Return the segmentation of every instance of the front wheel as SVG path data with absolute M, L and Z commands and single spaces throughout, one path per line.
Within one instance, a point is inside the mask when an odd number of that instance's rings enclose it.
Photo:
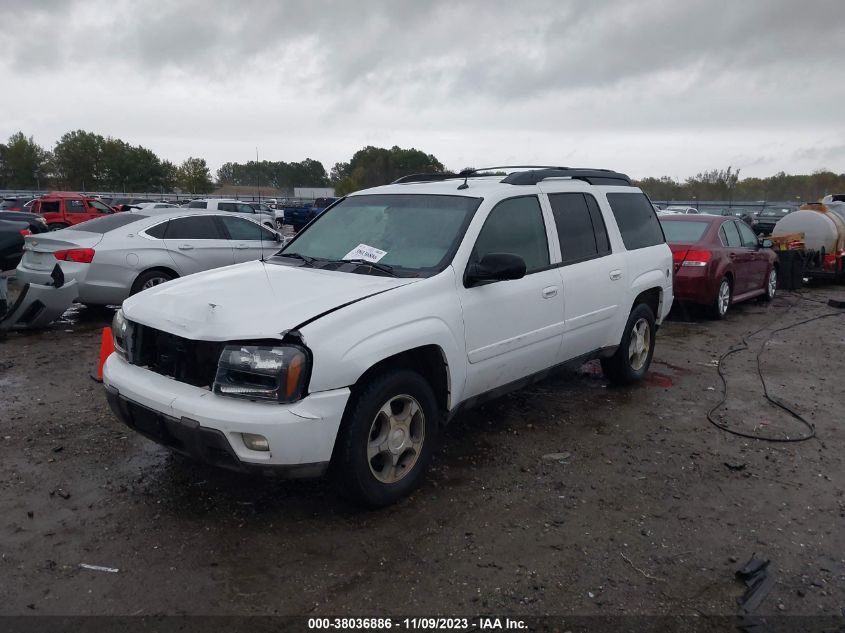
M 644 304 L 638 304 L 630 313 L 619 347 L 612 357 L 601 359 L 601 365 L 605 376 L 613 383 L 623 385 L 629 385 L 640 381 L 644 378 L 653 357 L 656 329 L 654 315 L 650 307 Z
M 438 409 L 434 393 L 426 380 L 413 371 L 401 370 L 378 374 L 367 383 L 359 393 L 353 395 L 344 417 L 332 466 L 337 482 L 343 491 L 355 501 L 369 507 L 383 507 L 396 502 L 409 494 L 420 485 L 437 440 L 439 428 Z

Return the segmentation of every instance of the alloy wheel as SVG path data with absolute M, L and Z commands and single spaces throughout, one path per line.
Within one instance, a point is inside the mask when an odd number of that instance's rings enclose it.
M 392 397 L 379 409 L 370 427 L 367 446 L 367 458 L 371 472 L 378 481 L 387 484 L 396 483 L 411 471 L 419 458 L 425 437 L 425 416 L 419 403 L 412 396 L 403 394 Z
M 634 325 L 631 331 L 629 346 L 629 362 L 633 370 L 638 371 L 645 365 L 651 346 L 651 332 L 648 321 L 644 318 L 640 318 Z
M 144 290 L 148 289 L 169 281 L 169 279 L 163 276 L 158 277 L 153 277 L 149 279 L 142 285 L 141 289 Z
M 720 316 L 724 316 L 728 309 L 730 301 L 730 285 L 727 279 L 724 279 L 720 284 L 718 296 L 718 310 Z

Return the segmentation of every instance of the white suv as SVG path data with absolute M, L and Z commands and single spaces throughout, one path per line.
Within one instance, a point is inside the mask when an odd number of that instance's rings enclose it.
M 672 305 L 672 256 L 650 201 L 625 175 L 602 170 L 543 168 L 495 176 L 442 174 L 413 177 L 350 195 L 315 220 L 272 258 L 192 275 L 128 298 L 113 325 L 115 349 L 104 368 L 104 382 L 113 411 L 129 426 L 160 443 L 204 461 L 242 471 L 274 471 L 289 476 L 317 476 L 331 467 L 341 485 L 360 502 L 373 506 L 389 505 L 419 485 L 442 428 L 463 408 L 544 377 L 556 366 L 599 358 L 606 376 L 615 383 L 632 383 L 644 378 L 653 354 L 656 329 Z
M 247 203 L 234 199 L 211 199 L 197 199 L 189 202 L 186 207 L 192 209 L 206 209 L 210 211 L 221 211 L 244 214 L 274 230 L 278 228 L 274 214 L 258 211 L 254 207 Z

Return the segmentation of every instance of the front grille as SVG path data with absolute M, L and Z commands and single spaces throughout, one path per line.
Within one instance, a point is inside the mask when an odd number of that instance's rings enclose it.
M 159 374 L 173 378 L 178 381 L 199 387 L 209 388 L 213 385 L 220 356 L 226 343 L 190 340 L 140 324 L 132 323 L 128 346 L 128 355 L 130 364 L 144 367 Z

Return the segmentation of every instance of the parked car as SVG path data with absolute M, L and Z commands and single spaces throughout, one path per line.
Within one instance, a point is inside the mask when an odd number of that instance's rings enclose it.
M 0 272 L 14 270 L 21 259 L 25 237 L 30 234 L 29 224 L 26 221 L 14 219 L 6 219 L 0 214 Z
M 131 295 L 165 282 L 201 271 L 267 257 L 281 249 L 281 237 L 250 219 L 224 213 L 194 212 L 179 208 L 149 217 L 139 213 L 122 213 L 100 218 L 59 231 L 27 238 L 23 257 L 15 272 L 20 282 L 46 283 L 54 266 L 58 262 L 67 280 L 75 279 L 79 286 L 78 302 L 96 305 L 118 304 Z
M 752 227 L 757 235 L 770 235 L 778 221 L 796 209 L 794 208 L 765 208 L 755 215 Z
M 624 385 L 642 380 L 650 366 L 657 328 L 672 306 L 672 257 L 649 199 L 623 175 L 608 171 L 550 168 L 466 179 L 444 174 L 441 181 L 413 179 L 351 194 L 317 218 L 273 258 L 180 279 L 126 299 L 113 324 L 115 350 L 105 364 L 104 383 L 112 409 L 129 427 L 175 450 L 235 470 L 298 476 L 320 476 L 332 461 L 340 484 L 356 499 L 370 506 L 388 505 L 418 487 L 443 425 L 465 408 L 543 377 L 560 364 L 599 358 L 606 377 Z
M 205 209 L 211 211 L 222 211 L 242 214 L 253 215 L 255 219 L 271 229 L 276 229 L 275 214 L 261 213 L 255 210 L 250 204 L 240 201 L 232 199 L 200 199 L 193 200 L 187 204 L 187 208 L 192 209 Z
M 755 297 L 770 300 L 774 298 L 777 287 L 778 261 L 770 242 L 760 240 L 746 223 L 731 218 L 701 215 L 696 217 L 663 217 L 660 221 L 673 254 L 675 301 L 702 305 L 708 308 L 712 317 L 718 319 L 725 318 L 730 305 Z
M 313 202 L 304 205 L 285 207 L 283 211 L 284 222 L 293 226 L 294 230 L 298 232 L 313 219 L 319 215 L 340 198 L 317 198 Z
M 124 211 L 133 206 L 136 206 L 151 201 L 147 198 L 133 197 L 119 197 L 112 199 L 109 206 L 117 212 Z
M 181 207 L 172 203 L 162 202 L 149 201 L 131 205 L 131 209 L 147 211 L 150 209 L 177 209 Z
M 59 230 L 92 219 L 101 217 L 105 214 L 112 214 L 114 210 L 96 198 L 76 193 L 54 192 L 45 195 L 35 200 L 32 206 L 32 212 L 42 215 L 47 223 L 50 230 Z
M 661 212 L 667 214 L 698 214 L 701 212 L 699 210 L 693 207 L 685 206 L 668 206 Z
M 0 211 L 25 211 L 27 207 L 27 204 L 33 201 L 33 197 L 6 197 L 0 203 Z
M 252 207 L 254 211 L 258 213 L 265 214 L 273 216 L 276 211 L 265 203 L 261 202 L 252 202 L 247 203 Z
M 50 230 L 44 218 L 37 214 L 24 212 L 2 211 L 0 214 L 0 220 L 8 220 L 22 222 L 27 222 L 31 233 L 36 234 L 46 232 Z

